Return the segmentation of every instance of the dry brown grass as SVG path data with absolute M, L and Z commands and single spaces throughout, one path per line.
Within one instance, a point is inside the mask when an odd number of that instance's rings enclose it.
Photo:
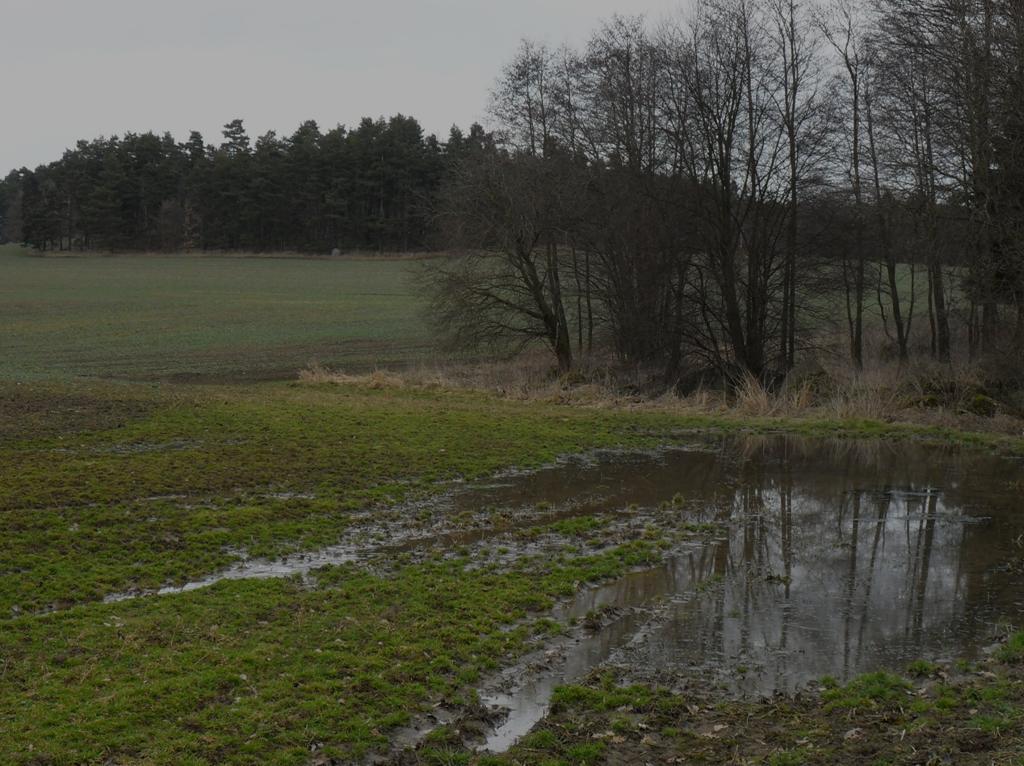
M 558 375 L 548 355 L 537 351 L 506 361 L 466 364 L 451 363 L 421 366 L 398 372 L 379 370 L 368 374 L 352 375 L 315 366 L 301 372 L 300 379 L 310 383 L 358 384 L 374 388 L 415 388 L 477 390 L 510 399 L 600 408 L 660 411 L 696 415 L 852 421 L 870 420 L 891 423 L 901 423 L 1024 436 L 1024 420 L 1014 406 L 988 396 L 977 368 L 921 363 L 902 368 L 894 364 L 881 364 L 860 373 L 840 364 L 827 367 L 816 364 L 795 372 L 778 391 L 770 391 L 755 378 L 747 378 L 733 392 L 702 387 L 685 395 L 652 388 L 639 372 L 617 373 L 608 363 L 587 362 L 568 375 Z
M 730 397 L 723 393 L 709 398 L 705 391 L 683 398 L 692 408 L 718 412 L 730 411 L 745 417 L 772 418 L 810 418 L 847 421 L 868 420 L 1020 435 L 1024 434 L 1024 420 L 1014 403 L 990 396 L 978 368 L 968 365 L 943 365 L 927 362 L 901 367 L 896 364 L 883 364 L 861 372 L 840 364 L 828 368 L 817 366 L 810 372 L 796 372 L 778 392 L 769 392 L 757 379 L 747 378 Z
M 314 364 L 299 373 L 300 382 L 312 383 L 356 384 L 377 388 L 396 387 L 471 390 L 494 394 L 506 399 L 608 407 L 636 405 L 654 400 L 628 393 L 624 388 L 621 377 L 614 376 L 607 365 L 585 363 L 568 375 L 559 375 L 546 353 L 529 352 L 509 360 L 467 363 L 447 362 L 414 366 L 398 371 L 379 370 L 364 374 L 351 374 Z
M 350 375 L 340 371 L 332 371 L 315 363 L 300 372 L 299 378 L 301 382 L 316 384 L 330 383 L 335 384 L 351 384 L 365 386 L 373 389 L 402 388 L 407 385 L 403 377 L 393 372 L 378 370 L 369 373 L 357 375 Z

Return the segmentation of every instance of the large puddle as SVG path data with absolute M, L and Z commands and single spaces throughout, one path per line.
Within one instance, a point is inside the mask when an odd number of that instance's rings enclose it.
M 520 497 L 550 496 L 555 502 L 584 498 L 588 506 L 612 511 L 624 505 L 655 506 L 673 497 L 688 521 L 722 524 L 722 538 L 678 550 L 665 564 L 585 592 L 555 616 L 564 620 L 606 610 L 609 618 L 505 674 L 484 690 L 483 702 L 510 712 L 486 739 L 485 748 L 502 752 L 544 716 L 555 686 L 580 680 L 597 666 L 613 666 L 627 679 L 683 689 L 720 687 L 729 694 L 760 695 L 792 691 L 827 674 L 841 680 L 876 669 L 903 670 L 912 659 L 978 658 L 1008 627 L 1024 619 L 1024 466 L 978 454 L 899 444 L 758 437 L 720 440 L 697 450 L 575 464 L 520 478 Z

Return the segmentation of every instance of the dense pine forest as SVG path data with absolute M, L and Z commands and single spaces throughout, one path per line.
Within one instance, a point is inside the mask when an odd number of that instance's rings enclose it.
M 446 142 L 425 133 L 414 118 L 398 115 L 388 119 L 364 119 L 354 130 L 339 126 L 324 133 L 314 121 L 305 122 L 287 138 L 270 131 L 252 141 L 239 118 L 226 124 L 219 145 L 209 144 L 195 131 L 182 144 L 168 134 L 142 133 L 79 142 L 59 160 L 32 170 L 24 168 L 11 173 L 0 184 L 0 241 L 21 241 L 43 250 L 193 250 L 224 249 L 326 251 L 341 249 L 409 250 L 429 245 L 429 203 L 450 166 L 474 146 L 483 147 L 490 140 L 477 124 L 465 135 L 454 126 Z

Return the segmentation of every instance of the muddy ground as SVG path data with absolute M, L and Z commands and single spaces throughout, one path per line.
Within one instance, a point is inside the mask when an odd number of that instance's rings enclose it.
M 884 673 L 865 675 L 841 687 L 828 681 L 792 696 L 780 696 L 755 702 L 735 702 L 695 689 L 681 696 L 648 687 L 621 687 L 613 674 L 595 675 L 582 684 L 558 690 L 552 712 L 505 756 L 474 753 L 461 738 L 479 724 L 471 719 L 435 733 L 433 741 L 393 761 L 402 764 L 624 764 L 713 764 L 786 766 L 848 764 L 852 766 L 918 766 L 948 764 L 1018 766 L 1024 761 L 1024 660 L 1019 649 L 999 650 L 991 660 L 959 667 L 918 662 L 901 675 Z

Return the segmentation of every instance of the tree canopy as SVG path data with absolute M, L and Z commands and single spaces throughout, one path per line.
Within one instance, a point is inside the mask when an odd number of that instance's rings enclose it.
M 60 159 L 32 170 L 24 168 L 10 173 L 0 184 L 0 239 L 23 242 L 41 249 L 87 249 L 140 250 L 225 249 L 329 251 L 335 249 L 409 250 L 426 247 L 430 235 L 429 204 L 451 163 L 488 139 L 482 128 L 475 124 L 466 135 L 454 127 L 446 145 L 424 132 L 416 119 L 399 114 L 387 119 L 363 119 L 356 128 L 337 127 L 323 133 L 315 121 L 305 121 L 287 138 L 271 131 L 251 141 L 240 118 L 225 124 L 220 145 L 208 144 L 197 131 L 179 143 L 170 134 L 134 133 L 79 142 Z

